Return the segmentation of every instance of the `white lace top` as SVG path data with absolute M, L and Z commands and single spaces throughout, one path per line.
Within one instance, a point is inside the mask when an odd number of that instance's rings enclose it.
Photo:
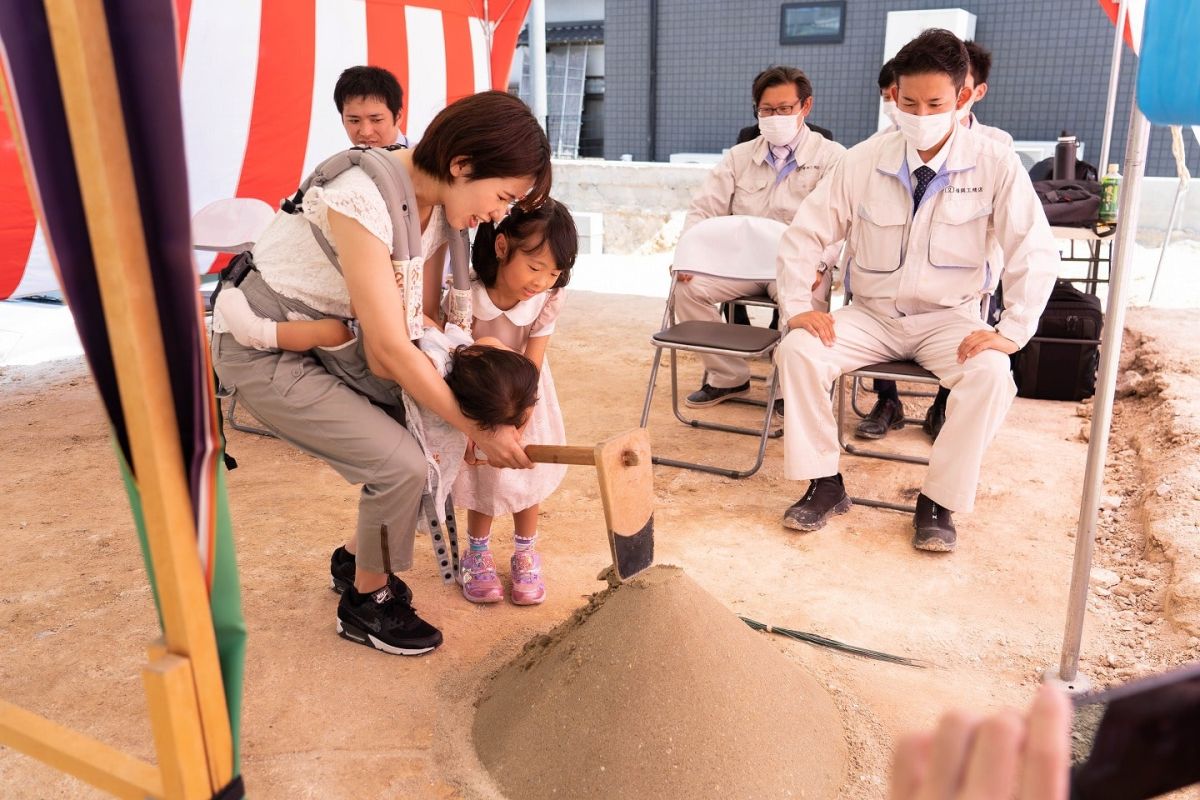
M 429 258 L 433 251 L 447 242 L 451 230 L 445 218 L 443 206 L 434 206 L 431 216 L 422 235 L 422 242 L 423 256 Z
M 253 248 L 255 264 L 267 284 L 278 293 L 305 303 L 321 313 L 343 317 L 351 317 L 349 294 L 343 277 L 330 262 L 312 234 L 310 221 L 320 229 L 336 252 L 337 248 L 329 229 L 328 212 L 330 208 L 357 221 L 391 250 L 393 232 L 391 218 L 382 196 L 370 177 L 360 167 L 352 167 L 322 187 L 313 187 L 305 194 L 303 216 L 279 212 Z M 441 207 L 435 207 L 422 238 L 422 255 L 427 256 L 446 240 L 448 230 Z

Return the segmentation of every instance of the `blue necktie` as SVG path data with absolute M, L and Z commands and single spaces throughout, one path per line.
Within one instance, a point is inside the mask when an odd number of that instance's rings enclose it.
M 930 168 L 924 165 L 915 169 L 914 176 L 917 180 L 913 190 L 913 197 L 914 201 L 913 212 L 915 216 L 921 200 L 929 184 L 937 174 Z

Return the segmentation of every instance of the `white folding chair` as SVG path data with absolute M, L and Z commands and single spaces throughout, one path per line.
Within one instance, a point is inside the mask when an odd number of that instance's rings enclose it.
M 274 218 L 275 210 L 264 201 L 254 198 L 226 198 L 209 203 L 192 217 L 193 248 L 201 251 L 238 253 L 251 249 L 259 237 Z
M 772 430 L 771 423 L 778 381 L 773 363 L 767 381 L 767 398 L 763 406 L 763 420 L 760 427 L 751 428 L 688 418 L 682 412 L 679 401 L 677 351 L 733 356 L 747 360 L 771 356 L 781 337 L 777 330 L 721 322 L 692 321 L 677 323 L 674 314 L 674 296 L 679 283 L 674 277 L 679 273 L 755 281 L 775 280 L 775 263 L 779 241 L 786 229 L 783 223 L 765 218 L 746 216 L 726 216 L 704 220 L 687 231 L 679 241 L 671 268 L 672 284 L 663 318 L 662 329 L 651 337 L 655 353 L 640 425 L 646 428 L 663 350 L 670 350 L 672 406 L 675 417 L 691 427 L 755 436 L 760 438 L 756 458 L 749 469 L 742 470 L 654 456 L 655 463 L 741 478 L 754 474 L 763 464 L 767 440 L 782 435 L 782 428 Z M 767 298 L 742 298 L 733 302 L 770 306 L 775 305 Z
M 193 246 L 195 250 L 236 254 L 250 250 L 274 217 L 275 211 L 264 201 L 254 198 L 227 198 L 212 202 L 193 215 L 192 224 Z M 232 428 L 239 431 L 264 436 L 274 436 L 271 432 L 263 428 L 237 422 L 236 418 L 237 398 L 218 384 L 217 391 L 218 401 L 229 398 L 230 402 L 226 418 Z M 207 311 L 211 313 L 211 299 L 214 289 L 202 288 L 201 293 L 204 298 Z

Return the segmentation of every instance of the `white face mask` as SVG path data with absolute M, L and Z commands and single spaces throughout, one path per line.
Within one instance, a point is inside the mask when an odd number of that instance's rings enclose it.
M 955 112 L 951 111 L 930 115 L 916 115 L 905 112 L 897 108 L 895 112 L 895 120 L 904 138 L 918 150 L 927 150 L 935 146 L 949 132 L 954 121 Z
M 896 103 L 891 100 L 884 100 L 882 104 L 883 108 L 883 113 L 886 117 L 894 122 L 896 107 Z
M 804 118 L 799 114 L 791 115 L 775 115 L 759 118 L 758 125 L 761 133 L 772 146 L 784 146 L 795 138 L 799 129 L 800 121 Z

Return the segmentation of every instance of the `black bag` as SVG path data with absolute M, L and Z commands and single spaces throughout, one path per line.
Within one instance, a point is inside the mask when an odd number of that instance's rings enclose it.
M 1036 163 L 1029 170 L 1030 181 L 1036 182 L 1053 179 L 1054 158 L 1052 157 Z M 1097 181 L 1099 177 L 1096 166 L 1081 160 L 1077 160 L 1075 168 L 1075 180 L 1084 181 Z
M 1030 398 L 1079 401 L 1094 394 L 1099 357 L 1099 342 L 1103 324 L 1103 315 L 1099 298 L 1082 292 L 1067 281 L 1060 280 L 1056 284 L 1040 319 L 1036 334 L 1025 347 L 1011 357 L 1018 396 Z
M 1098 182 L 1077 180 L 1067 181 L 1034 181 L 1033 187 L 1043 207 L 1050 226 L 1081 227 L 1090 227 L 1098 223 L 1101 198 L 1100 186 Z

